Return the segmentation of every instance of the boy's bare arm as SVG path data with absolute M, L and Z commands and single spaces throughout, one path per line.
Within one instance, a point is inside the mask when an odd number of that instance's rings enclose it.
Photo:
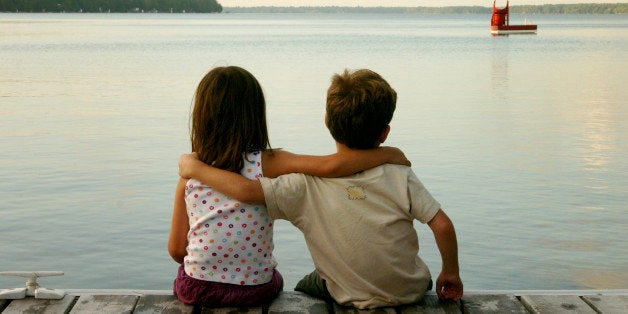
M 334 154 L 322 157 L 322 161 L 311 163 L 319 169 L 311 169 L 311 171 L 298 171 L 317 176 L 326 177 L 337 177 L 349 175 L 362 171 L 370 169 L 386 163 L 398 164 L 410 166 L 410 162 L 403 153 L 402 151 L 394 147 L 380 147 L 372 149 L 350 149 L 343 145 L 338 145 L 338 151 Z M 304 157 L 313 157 L 311 156 L 301 156 Z
M 289 173 L 303 173 L 315 176 L 326 177 L 339 177 L 353 174 L 362 171 L 387 163 L 398 164 L 410 166 L 410 162 L 399 148 L 389 147 L 381 147 L 379 148 L 365 150 L 351 149 L 339 149 L 337 153 L 323 156 L 301 155 L 278 149 L 264 152 L 264 176 L 272 178 Z
M 213 167 L 206 164 L 197 159 L 195 154 L 185 154 L 180 157 L 179 164 L 179 175 L 183 178 L 193 178 L 202 182 L 208 185 L 222 193 L 240 201 L 247 203 L 251 203 L 264 204 L 265 200 L 261 184 L 258 180 L 251 180 L 237 173 L 232 172 Z
M 428 224 L 434 234 L 436 242 L 442 258 L 442 270 L 436 282 L 436 292 L 440 298 L 458 300 L 463 296 L 463 284 L 461 280 L 459 272 L 458 255 L 457 240 L 455 230 L 453 224 L 447 215 L 440 209 Z

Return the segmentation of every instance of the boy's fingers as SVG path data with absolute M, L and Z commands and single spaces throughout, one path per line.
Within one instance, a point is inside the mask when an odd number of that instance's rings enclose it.
M 437 279 L 436 286 L 436 292 L 439 299 L 441 299 L 445 298 L 443 291 L 443 285 L 442 281 L 438 280 Z

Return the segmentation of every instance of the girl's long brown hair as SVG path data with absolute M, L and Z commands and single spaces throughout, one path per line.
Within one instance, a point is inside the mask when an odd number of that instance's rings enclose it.
M 200 160 L 215 167 L 235 172 L 239 172 L 243 165 L 243 153 L 270 148 L 265 112 L 265 99 L 260 85 L 253 75 L 243 68 L 233 66 L 213 68 L 201 81 L 196 91 L 193 110 L 191 118 L 191 137 L 192 151 L 198 153 Z

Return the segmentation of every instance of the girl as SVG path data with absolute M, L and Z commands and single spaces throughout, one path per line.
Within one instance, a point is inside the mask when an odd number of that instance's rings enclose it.
M 264 206 L 244 203 L 226 196 L 196 180 L 180 178 L 176 189 L 171 231 L 168 246 L 169 253 L 180 266 L 174 285 L 174 294 L 184 303 L 208 306 L 244 306 L 270 301 L 279 294 L 283 286 L 283 278 L 276 269 L 277 264 L 273 257 L 273 223 Z M 215 67 L 201 80 L 196 91 L 191 121 L 191 137 L 192 151 L 198 154 L 200 160 L 215 167 L 239 173 L 253 180 L 262 176 L 273 177 L 292 172 L 300 172 L 318 176 L 337 177 L 357 172 L 388 162 L 406 163 L 405 157 L 398 149 L 384 148 L 366 151 L 355 151 L 324 156 L 309 156 L 292 154 L 287 151 L 270 149 L 265 114 L 265 102 L 262 90 L 257 80 L 247 71 L 239 67 Z

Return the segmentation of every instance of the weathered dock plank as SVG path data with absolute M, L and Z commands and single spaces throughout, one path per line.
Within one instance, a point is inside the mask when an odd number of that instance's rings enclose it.
M 592 307 L 592 308 L 600 313 L 628 313 L 628 295 L 589 295 L 587 296 L 583 296 L 583 300 Z
M 194 310 L 194 306 L 186 304 L 178 300 L 176 296 L 172 295 L 141 295 L 135 308 L 134 313 L 139 314 L 149 314 L 153 313 L 156 314 L 160 313 L 165 314 L 191 314 Z
M 95 313 L 133 313 L 138 300 L 140 296 L 134 295 L 81 295 L 74 306 L 69 313 L 88 313 L 90 314 Z
M 330 313 L 330 305 L 324 301 L 310 296 L 304 293 L 298 292 L 284 292 L 276 299 L 271 303 L 268 309 L 268 314 L 298 314 L 321 313 Z
M 520 297 L 522 302 L 531 313 L 550 313 L 554 314 L 569 313 L 590 313 L 595 314 L 595 311 L 577 295 L 524 295 Z
M 459 302 L 451 301 L 443 301 L 439 300 L 435 294 L 428 294 L 424 296 L 422 301 L 415 305 L 408 305 L 399 307 L 401 314 L 411 314 L 426 313 L 430 314 L 435 313 L 450 314 L 454 314 L 461 313 L 460 306 Z
M 235 307 L 215 308 L 211 308 L 203 307 L 201 313 L 204 314 L 262 314 L 264 309 L 260 306 L 256 307 L 240 307 L 242 308 Z
M 170 291 L 154 290 L 70 290 L 64 298 L 59 300 L 47 300 L 30 297 L 16 300 L 0 300 L 0 313 L 129 313 L 194 313 L 229 314 L 233 313 L 256 314 L 301 314 L 317 314 L 321 313 L 338 314 L 403 314 L 426 313 L 594 313 L 628 313 L 628 290 L 567 291 L 470 291 L 459 302 L 449 301 L 440 301 L 433 292 L 428 293 L 420 303 L 392 308 L 382 308 L 370 310 L 361 310 L 323 301 L 299 292 L 285 291 L 274 301 L 254 307 L 208 308 L 183 304 Z
M 26 298 L 17 302 L 14 301 L 10 303 L 2 313 L 4 314 L 23 313 L 65 313 L 73 304 L 76 296 L 72 295 L 66 295 L 65 297 L 59 300 L 50 300 L 30 298 Z M 1 301 L 9 301 L 7 300 L 0 300 Z
M 493 313 L 510 313 L 525 314 L 529 313 L 521 302 L 517 299 L 515 295 L 501 294 L 488 294 L 486 295 L 464 295 L 462 302 L 462 312 L 466 314 Z

